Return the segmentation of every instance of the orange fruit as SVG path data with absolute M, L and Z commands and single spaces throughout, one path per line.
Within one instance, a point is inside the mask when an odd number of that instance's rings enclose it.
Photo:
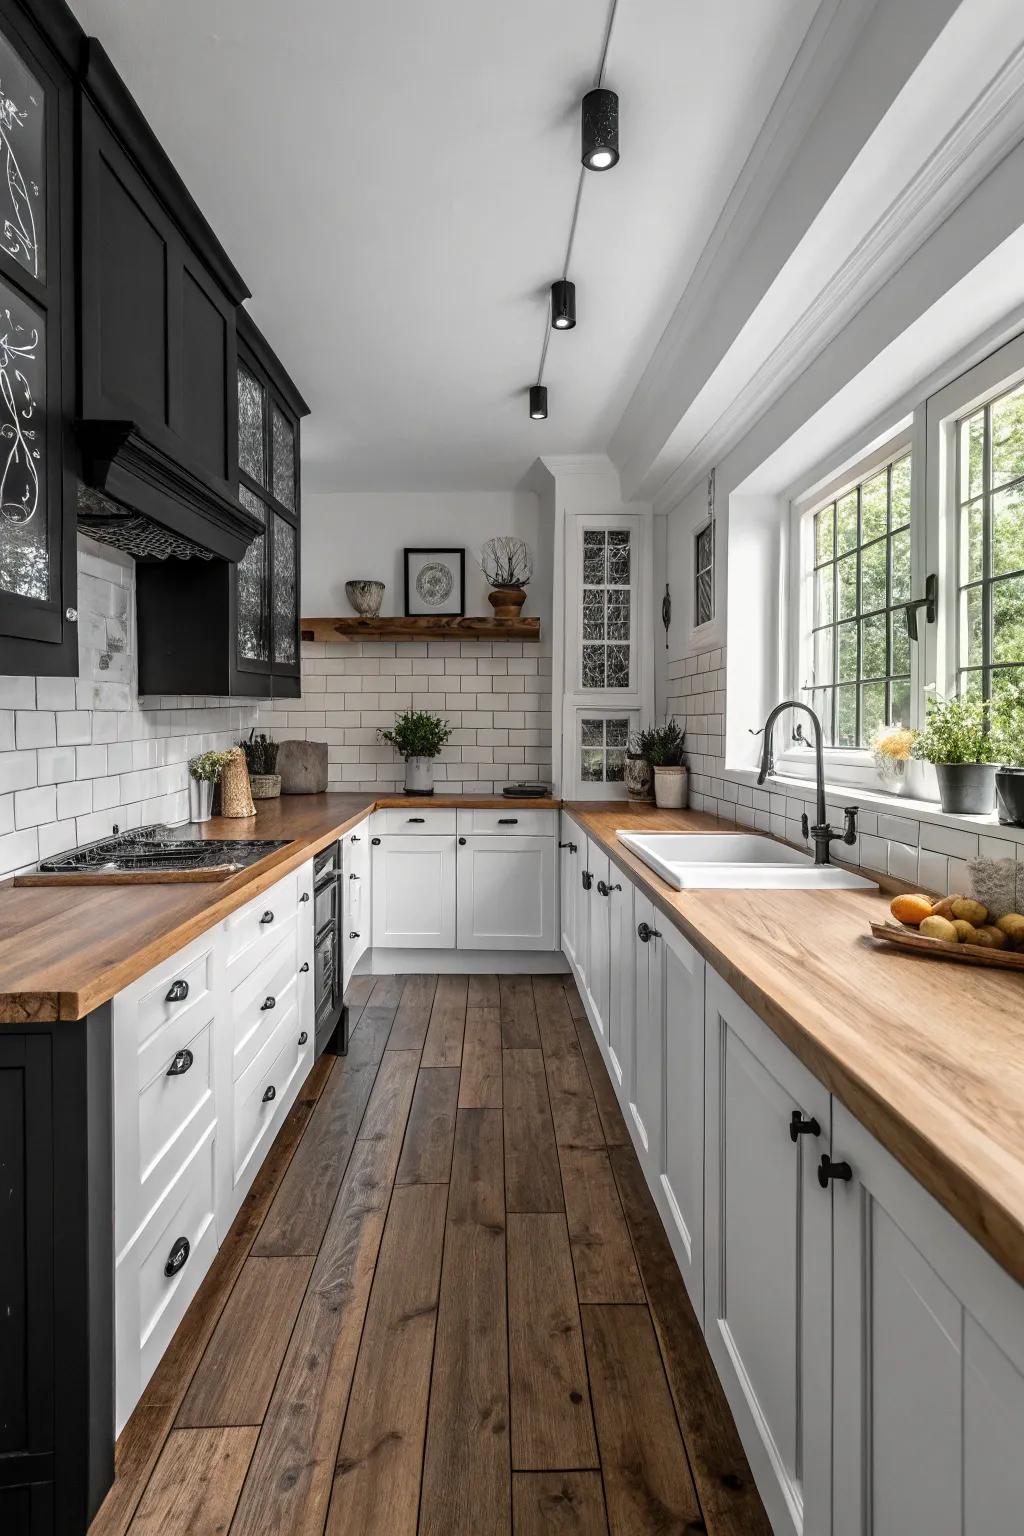
M 903 923 L 916 927 L 925 919 L 933 914 L 933 905 L 930 898 L 921 894 L 903 894 L 895 897 L 891 902 L 890 911 L 894 918 Z

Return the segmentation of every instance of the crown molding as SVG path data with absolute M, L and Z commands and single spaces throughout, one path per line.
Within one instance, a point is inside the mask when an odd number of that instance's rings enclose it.
M 1024 138 L 1024 44 L 1014 51 L 880 216 L 717 420 L 660 485 L 654 498 L 656 508 L 668 510 L 677 504 L 729 451 L 971 193 Z

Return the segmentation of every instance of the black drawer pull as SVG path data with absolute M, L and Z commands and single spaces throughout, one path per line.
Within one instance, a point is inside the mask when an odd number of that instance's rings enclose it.
M 605 897 L 609 896 L 610 892 L 608 884 L 602 880 L 598 880 L 597 885 L 597 889 L 598 893 Z
M 361 841 L 360 836 L 353 834 L 350 839 L 351 842 L 356 842 Z
M 371 839 L 372 846 L 379 846 L 381 841 L 380 836 L 376 836 Z
M 185 1000 L 189 994 L 189 985 L 187 981 L 178 979 L 173 982 L 166 995 L 165 1001 L 172 1003 Z
M 517 825 L 519 821 L 517 817 L 498 818 L 498 825 Z
M 179 1273 L 187 1261 L 190 1253 L 190 1243 L 187 1237 L 182 1236 L 177 1239 L 172 1247 L 165 1263 L 164 1270 L 165 1277 L 172 1278 Z
M 588 870 L 584 870 L 581 874 L 582 888 L 587 891 L 591 890 L 593 883 L 593 874 Z
M 795 1144 L 801 1135 L 811 1135 L 816 1136 L 820 1135 L 821 1129 L 819 1123 L 815 1117 L 804 1118 L 800 1110 L 793 1110 L 791 1114 L 789 1133 L 792 1140 Z
M 270 1011 L 276 1007 L 276 998 L 272 995 L 268 995 L 261 1005 L 261 1011 Z
M 298 1038 L 298 1043 L 301 1047 L 308 1041 L 308 1033 L 303 1029 Z
M 420 816 L 406 818 L 410 824 L 424 824 L 426 818 Z
M 621 892 L 622 888 L 621 884 L 618 883 L 614 884 L 609 884 L 608 888 L 608 892 L 619 891 Z
M 310 900 L 310 895 L 308 892 L 304 892 L 300 898 L 300 902 L 305 903 Z
M 574 854 L 577 852 L 577 845 L 571 841 L 567 842 L 558 842 L 558 849 L 569 849 L 570 852 Z
M 183 1075 L 193 1066 L 194 1058 L 192 1051 L 186 1047 L 176 1052 L 165 1074 L 169 1077 Z
M 355 873 L 349 873 L 349 880 L 358 880 L 359 876 Z
M 357 939 L 361 936 L 359 932 L 355 931 L 350 931 L 349 936 L 350 939 Z
M 817 1178 L 821 1188 L 827 1190 L 830 1180 L 849 1181 L 854 1177 L 850 1164 L 844 1161 L 833 1162 L 828 1154 L 822 1154 L 817 1171 Z
M 274 921 L 274 912 L 268 908 L 262 915 L 260 919 L 260 924 L 265 925 Z
M 264 1092 L 262 1099 L 263 1104 L 273 1101 L 276 1097 L 276 1090 L 273 1085 L 269 1085 Z
M 660 931 L 651 928 L 646 922 L 642 922 L 638 925 L 637 932 L 638 936 L 642 942 L 647 943 L 652 939 L 661 937 Z
M 300 973 L 307 973 L 310 967 L 308 962 L 303 962 L 299 969 L 300 969 Z

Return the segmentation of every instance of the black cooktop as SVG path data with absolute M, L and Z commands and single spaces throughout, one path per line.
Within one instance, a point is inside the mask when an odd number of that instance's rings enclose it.
M 40 873 L 71 873 L 113 871 L 140 872 L 205 869 L 228 864 L 240 869 L 287 845 L 288 840 L 232 839 L 203 839 L 188 836 L 189 826 L 177 828 L 154 824 L 102 839 L 43 861 L 37 866 Z

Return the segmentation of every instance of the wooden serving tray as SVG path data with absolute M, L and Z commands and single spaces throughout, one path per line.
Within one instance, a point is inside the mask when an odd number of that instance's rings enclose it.
M 871 929 L 875 938 L 913 952 L 970 964 L 1024 971 L 1024 952 L 1016 952 L 1006 949 L 998 950 L 975 945 L 954 943 L 932 938 L 892 924 L 871 922 Z
M 120 871 L 84 870 L 64 872 L 30 872 L 16 875 L 12 883 L 16 886 L 39 886 L 60 887 L 72 885 L 106 886 L 207 883 L 221 882 L 240 872 L 242 866 L 233 862 L 194 869 Z

